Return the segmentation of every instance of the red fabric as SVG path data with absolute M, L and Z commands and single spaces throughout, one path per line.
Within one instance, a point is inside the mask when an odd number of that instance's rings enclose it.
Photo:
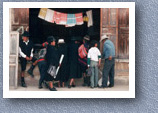
M 67 14 L 65 13 L 61 13 L 60 18 L 60 24 L 62 24 L 66 25 L 67 19 Z
M 75 13 L 76 20 L 76 24 L 79 25 L 83 24 L 83 17 L 82 13 L 77 13 L 76 15 Z
M 39 59 L 38 62 L 46 60 L 44 59 Z
M 84 44 L 83 44 L 79 47 L 78 51 L 80 58 L 85 58 L 87 55 L 88 54 L 86 48 L 85 49 Z
M 61 13 L 60 12 L 56 12 L 56 16 L 55 21 L 56 24 L 60 24 L 61 17 Z

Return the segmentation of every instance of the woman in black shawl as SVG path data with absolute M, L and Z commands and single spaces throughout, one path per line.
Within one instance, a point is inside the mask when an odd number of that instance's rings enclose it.
M 52 65 L 56 67 L 56 69 L 58 65 L 59 67 L 59 54 L 57 48 L 55 47 L 56 43 L 55 41 L 57 40 L 52 36 L 51 36 L 49 37 L 48 38 L 48 43 L 49 43 L 47 47 L 46 59 L 47 65 L 47 70 L 51 64 Z M 52 91 L 56 91 L 56 89 L 57 88 L 53 87 L 53 83 L 52 82 L 54 79 L 51 75 L 47 73 L 45 79 L 47 81 L 49 81 L 49 89 Z
M 68 59 L 69 67 L 69 74 L 70 82 L 68 86 L 68 88 L 75 87 L 75 83 L 74 79 L 76 78 L 80 78 L 83 76 L 81 76 L 79 67 L 78 58 L 79 57 L 78 54 L 79 41 L 78 41 L 75 39 L 71 40 L 71 41 L 68 47 L 68 57 L 69 61 Z

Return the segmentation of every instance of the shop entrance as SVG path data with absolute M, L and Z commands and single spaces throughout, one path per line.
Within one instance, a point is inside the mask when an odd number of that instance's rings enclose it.
M 88 35 L 91 37 L 91 40 L 95 39 L 95 40 L 99 41 L 100 37 L 100 9 L 98 8 L 90 8 L 92 9 L 86 8 L 66 8 L 68 9 L 62 8 L 57 8 L 55 9 L 51 8 L 52 10 L 64 13 L 74 14 L 77 13 L 83 13 L 84 16 L 88 10 L 92 10 L 93 20 L 93 26 L 89 27 L 87 27 L 87 22 L 83 22 L 85 23 L 81 25 L 76 25 L 73 27 L 66 27 L 63 25 L 58 25 L 54 23 L 51 23 L 39 18 L 38 16 L 40 9 L 41 8 L 30 8 L 29 11 L 29 27 L 30 39 L 34 42 L 35 46 L 35 50 L 37 46 L 37 45 L 42 43 L 46 41 L 47 37 L 51 35 L 55 36 L 57 38 L 64 38 L 66 43 L 67 42 L 74 36 L 81 37 Z

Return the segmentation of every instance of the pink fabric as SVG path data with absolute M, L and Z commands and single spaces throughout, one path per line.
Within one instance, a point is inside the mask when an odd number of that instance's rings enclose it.
M 61 17 L 61 13 L 60 12 L 56 12 L 56 17 L 55 22 L 56 24 L 60 24 Z
M 65 13 L 61 13 L 60 18 L 60 23 L 58 24 L 66 25 L 67 19 L 67 14 Z
M 78 25 L 82 25 L 83 23 L 83 17 L 82 13 L 77 13 L 76 15 L 75 13 L 76 21 L 77 26 Z

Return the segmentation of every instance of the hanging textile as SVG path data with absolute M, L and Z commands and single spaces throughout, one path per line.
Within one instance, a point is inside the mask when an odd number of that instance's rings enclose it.
M 61 16 L 61 13 L 60 12 L 56 12 L 55 10 L 54 15 L 54 20 L 56 24 L 60 24 L 61 17 L 60 19 Z
M 93 26 L 93 19 L 92 10 L 86 12 L 88 19 L 88 24 L 87 25 L 88 27 Z
M 54 16 L 53 18 L 54 14 L 54 11 L 49 9 L 47 9 L 47 14 L 46 12 L 45 20 L 49 22 L 54 22 Z
M 47 8 L 41 8 L 39 13 L 38 17 L 42 19 L 46 19 L 45 18 L 47 12 Z
M 76 22 L 76 19 L 75 14 L 67 14 L 67 23 L 66 27 L 70 27 L 75 26 Z
M 60 19 L 60 23 L 58 24 L 65 25 L 66 25 L 67 21 L 67 14 L 65 13 L 61 13 Z
M 82 25 L 83 23 L 83 17 L 82 13 L 77 13 L 76 15 L 75 13 L 76 21 L 77 26 L 78 25 Z

